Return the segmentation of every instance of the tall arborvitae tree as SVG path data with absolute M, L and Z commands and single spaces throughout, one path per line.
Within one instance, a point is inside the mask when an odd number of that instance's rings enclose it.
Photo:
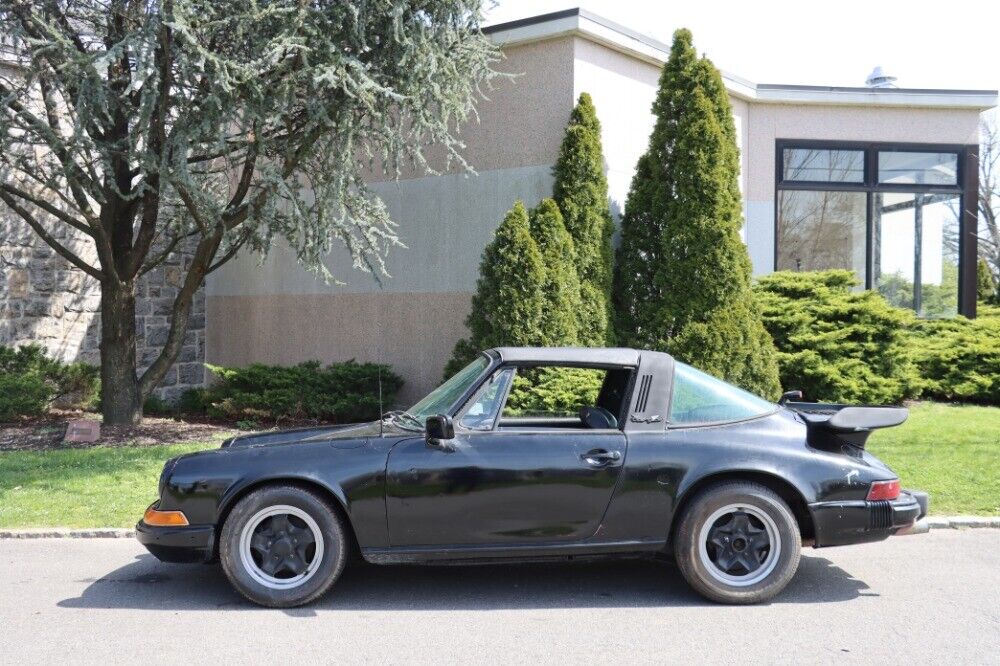
M 544 302 L 541 322 L 534 344 L 546 346 L 567 346 L 579 344 L 578 314 L 581 308 L 581 290 L 576 267 L 577 256 L 573 239 L 568 232 L 559 208 L 553 199 L 546 198 L 531 212 L 530 221 L 531 235 L 538 245 L 545 270 L 545 276 L 541 286 Z
M 739 156 L 729 100 L 718 70 L 705 58 L 697 58 L 689 30 L 676 31 L 670 57 L 664 68 L 653 110 L 656 120 L 647 153 L 641 158 L 626 206 L 616 288 L 621 308 L 619 337 L 628 344 L 663 349 L 702 369 L 762 395 L 775 396 L 780 392 L 775 346 L 763 325 L 751 288 L 751 262 L 740 236 L 742 206 L 738 184 Z
M 571 115 L 554 169 L 555 180 L 553 195 L 576 247 L 576 269 L 580 285 L 580 305 L 577 311 L 579 343 L 586 346 L 599 346 L 613 341 L 613 328 L 610 324 L 612 245 L 613 223 L 609 207 L 608 190 L 601 144 L 601 128 L 590 94 L 582 93 Z
M 445 369 L 446 378 L 455 373 L 471 360 L 480 350 L 502 345 L 523 346 L 538 344 L 538 334 L 542 324 L 545 299 L 542 287 L 545 281 L 546 272 L 541 251 L 531 234 L 528 214 L 522 202 L 517 201 L 497 229 L 494 238 L 484 249 L 476 292 L 472 300 L 472 309 L 466 320 L 470 333 L 469 338 L 459 341 Z

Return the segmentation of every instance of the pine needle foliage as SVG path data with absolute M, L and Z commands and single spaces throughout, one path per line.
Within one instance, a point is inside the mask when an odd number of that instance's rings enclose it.
M 527 346 L 539 344 L 538 336 L 542 326 L 545 304 L 544 284 L 546 272 L 542 253 L 531 234 L 528 213 L 522 202 L 517 201 L 496 230 L 494 238 L 484 249 L 476 292 L 473 297 L 471 311 L 465 322 L 471 336 L 458 342 L 444 372 L 446 377 L 451 376 L 474 358 L 479 351 L 497 346 Z
M 622 227 L 622 243 L 617 256 L 615 289 L 619 340 L 626 345 L 664 350 L 701 369 L 763 396 L 776 397 L 780 392 L 775 347 L 762 323 L 751 287 L 751 263 L 741 236 L 742 206 L 738 183 L 739 155 L 729 99 L 718 71 L 707 58 L 696 56 L 689 30 L 675 31 L 671 54 L 663 69 L 653 109 L 656 119 L 647 152 L 640 159 L 627 201 Z
M 608 190 L 601 139 L 601 128 L 591 96 L 583 92 L 572 112 L 553 171 L 555 179 L 552 195 L 560 209 L 567 229 L 575 244 L 576 254 L 575 264 L 580 286 L 580 305 L 577 312 L 579 343 L 584 346 L 599 346 L 611 343 L 614 337 L 610 326 L 612 266 L 613 256 L 612 244 L 613 222 L 609 206 Z
M 543 346 L 571 346 L 579 344 L 578 325 L 578 316 L 581 306 L 581 291 L 576 266 L 577 255 L 572 238 L 566 228 L 559 208 L 553 199 L 546 198 L 530 214 L 530 228 L 532 237 L 538 245 L 544 268 L 544 277 L 542 282 L 543 312 L 539 327 L 535 336 L 535 344 Z

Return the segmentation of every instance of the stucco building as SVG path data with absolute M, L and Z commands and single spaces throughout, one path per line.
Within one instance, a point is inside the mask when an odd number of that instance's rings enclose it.
M 651 106 L 669 46 L 588 12 L 574 9 L 490 27 L 486 31 L 505 52 L 501 68 L 518 76 L 500 81 L 479 109 L 479 122 L 464 127 L 465 156 L 477 174 L 455 170 L 435 177 L 407 172 L 398 180 L 372 178 L 373 189 L 386 201 L 407 249 L 394 249 L 387 260 L 390 277 L 377 284 L 370 276 L 352 271 L 346 254 L 334 253 L 327 264 L 343 284 L 326 284 L 300 268 L 291 252 L 278 247 L 264 261 L 244 255 L 210 276 L 206 289 L 204 328 L 193 333 L 191 362 L 239 365 L 255 362 L 288 364 L 312 358 L 325 362 L 352 359 L 390 363 L 407 381 L 401 400 L 416 398 L 437 383 L 455 342 L 463 336 L 482 251 L 504 214 L 518 198 L 531 206 L 552 193 L 552 168 L 570 111 L 582 91 L 591 94 L 601 120 L 612 211 L 621 214 L 637 159 L 645 151 L 653 121 Z M 894 302 L 932 316 L 974 312 L 977 150 L 979 114 L 997 103 L 997 91 L 813 86 L 755 84 L 729 74 L 725 75 L 741 150 L 746 240 L 756 275 L 779 269 L 802 270 L 832 267 L 854 268 L 866 287 L 880 289 Z M 152 310 L 150 327 L 160 325 Z
M 490 27 L 487 32 L 504 49 L 503 69 L 519 76 L 500 82 L 480 109 L 480 122 L 465 128 L 466 156 L 477 175 L 456 172 L 437 176 L 406 174 L 399 180 L 372 183 L 388 204 L 408 249 L 393 250 L 388 261 L 390 277 L 380 287 L 368 276 L 350 272 L 345 256 L 331 256 L 329 265 L 345 285 L 329 287 L 300 269 L 289 252 L 275 251 L 262 265 L 253 257 L 243 257 L 212 277 L 207 287 L 207 358 L 217 364 L 243 364 L 255 361 L 290 363 L 309 358 L 379 360 L 392 364 L 407 380 L 404 399 L 417 396 L 437 382 L 454 343 L 463 335 L 482 250 L 505 212 L 517 198 L 532 206 L 551 193 L 552 168 L 570 111 L 581 92 L 591 93 L 601 121 L 612 210 L 622 211 L 637 158 L 645 151 L 653 121 L 650 109 L 669 46 L 582 10 L 570 10 Z M 932 315 L 973 311 L 975 202 L 979 113 L 997 103 L 996 91 L 758 85 L 728 74 L 723 77 L 730 94 L 742 157 L 741 185 L 745 202 L 745 238 L 757 275 L 779 269 L 854 268 L 867 287 L 880 288 L 901 305 L 916 307 L 913 282 L 924 287 L 924 303 L 934 302 Z

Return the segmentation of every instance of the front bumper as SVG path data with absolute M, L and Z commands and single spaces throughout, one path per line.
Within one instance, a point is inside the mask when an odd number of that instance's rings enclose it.
M 821 502 L 808 505 L 815 530 L 815 547 L 833 546 L 863 543 L 883 540 L 903 529 L 911 527 L 915 522 L 926 515 L 928 510 L 928 494 L 920 491 L 904 490 L 896 500 L 867 501 L 863 500 L 849 501 Z
M 161 561 L 179 563 L 195 563 L 212 561 L 214 555 L 215 531 L 214 525 L 196 525 L 180 527 L 171 527 L 151 526 L 140 520 L 135 527 L 136 539 L 154 556 Z

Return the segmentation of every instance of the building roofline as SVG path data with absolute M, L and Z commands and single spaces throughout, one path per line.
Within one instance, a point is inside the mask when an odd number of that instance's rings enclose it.
M 997 106 L 997 90 L 899 88 L 880 88 L 783 84 L 758 84 L 724 71 L 722 75 L 727 89 L 735 97 L 758 103 L 959 108 L 984 110 Z M 488 26 L 482 31 L 500 46 L 542 41 L 568 35 L 581 37 L 658 66 L 662 65 L 669 56 L 670 46 L 660 41 L 581 8 L 572 8 L 564 10 Z

